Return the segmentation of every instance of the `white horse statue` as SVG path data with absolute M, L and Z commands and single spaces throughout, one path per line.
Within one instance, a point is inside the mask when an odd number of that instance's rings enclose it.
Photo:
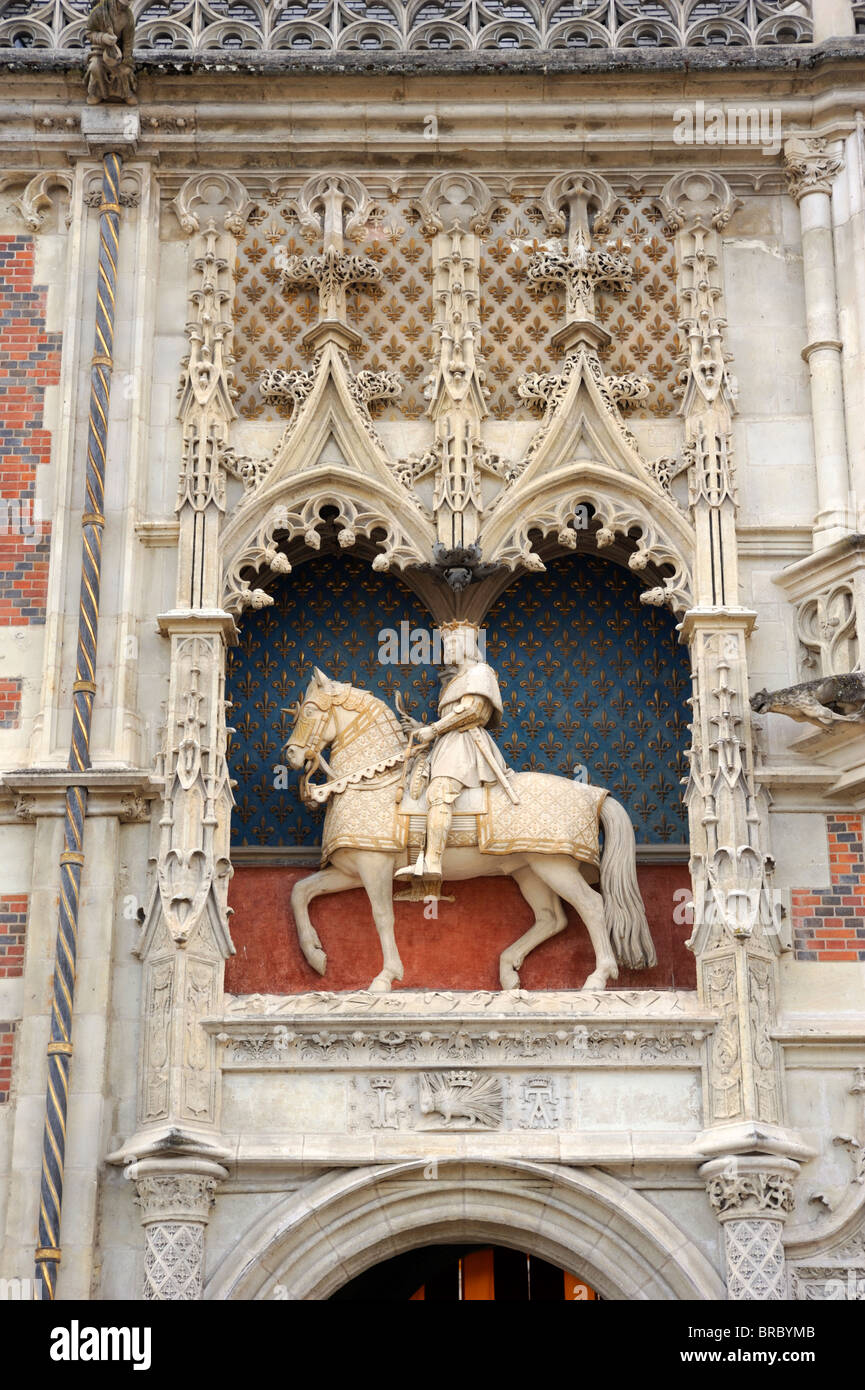
M 635 836 L 625 808 L 604 790 L 557 775 L 509 772 L 506 787 L 497 782 L 480 789 L 481 808 L 473 815 L 462 814 L 459 800 L 443 858 L 443 877 L 452 881 L 489 876 L 512 876 L 535 915 L 534 925 L 500 955 L 500 979 L 503 990 L 519 987 L 519 970 L 530 951 L 566 927 L 562 898 L 576 909 L 590 934 L 596 962 L 582 988 L 601 989 L 619 974 L 617 962 L 631 968 L 648 968 L 657 960 L 637 882 Z M 323 976 L 328 961 L 308 912 L 313 898 L 362 886 L 367 892 L 382 947 L 383 967 L 368 988 L 384 994 L 404 974 L 394 935 L 393 878 L 423 838 L 423 808 L 406 793 L 406 766 L 411 747 L 400 721 L 384 702 L 368 692 L 330 679 L 316 668 L 298 711 L 284 752 L 289 767 L 303 770 L 300 793 L 307 804 L 326 804 L 321 870 L 296 882 L 290 899 L 303 955 L 312 968 Z M 605 832 L 603 855 L 598 850 L 598 822 Z M 322 770 L 328 780 L 313 784 L 311 775 Z M 600 893 L 584 875 L 596 878 L 599 868 Z M 329 762 L 321 755 L 330 747 Z

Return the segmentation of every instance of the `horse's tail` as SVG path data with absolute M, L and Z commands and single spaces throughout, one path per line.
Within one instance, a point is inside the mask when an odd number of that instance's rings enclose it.
M 602 803 L 601 818 L 605 839 L 600 865 L 600 885 L 611 943 L 616 959 L 627 967 L 637 969 L 653 967 L 657 960 L 637 879 L 635 836 L 629 815 L 621 804 L 609 794 Z

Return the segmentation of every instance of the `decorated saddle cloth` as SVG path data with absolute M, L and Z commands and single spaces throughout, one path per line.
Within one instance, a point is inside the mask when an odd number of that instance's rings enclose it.
M 599 818 L 606 790 L 550 774 L 530 772 L 511 775 L 510 782 L 520 801 L 515 805 L 498 783 L 464 790 L 454 804 L 448 846 L 452 848 L 477 846 L 482 853 L 501 855 L 524 852 L 566 854 L 585 864 L 599 866 Z M 360 795 L 358 786 L 333 797 L 328 806 L 323 834 L 322 859 L 323 865 L 338 848 L 373 849 L 396 852 L 422 848 L 426 832 L 426 792 L 415 800 L 406 793 L 399 804 L 395 800 L 400 778 L 395 775 L 367 785 Z

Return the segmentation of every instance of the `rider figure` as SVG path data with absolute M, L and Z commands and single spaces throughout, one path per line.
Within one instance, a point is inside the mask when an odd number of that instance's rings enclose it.
M 425 848 L 415 864 L 397 871 L 396 878 L 415 876 L 424 879 L 424 889 L 434 896 L 441 882 L 443 856 L 452 819 L 454 803 L 462 790 L 498 781 L 508 787 L 506 762 L 486 729 L 498 729 L 502 714 L 502 702 L 496 675 L 480 656 L 475 625 L 456 622 L 442 627 L 443 660 L 451 669 L 439 699 L 439 719 L 428 726 L 409 721 L 415 747 L 433 744 L 429 765 L 428 808 Z

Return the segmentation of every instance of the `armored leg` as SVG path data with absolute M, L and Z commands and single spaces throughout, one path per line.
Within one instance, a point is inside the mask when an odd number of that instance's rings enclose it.
M 450 792 L 450 783 L 452 779 L 436 778 L 431 781 L 428 794 L 428 802 L 429 806 L 426 833 L 426 846 L 424 858 L 425 875 L 442 877 L 442 857 L 445 849 L 452 820 L 452 803 L 455 798 Z
M 425 849 L 412 868 L 397 871 L 396 878 L 412 876 L 418 883 L 418 897 L 422 886 L 422 896 L 438 896 L 442 878 L 442 860 L 452 820 L 452 806 L 460 792 L 461 784 L 454 778 L 440 777 L 431 779 L 428 790 L 428 808 Z

